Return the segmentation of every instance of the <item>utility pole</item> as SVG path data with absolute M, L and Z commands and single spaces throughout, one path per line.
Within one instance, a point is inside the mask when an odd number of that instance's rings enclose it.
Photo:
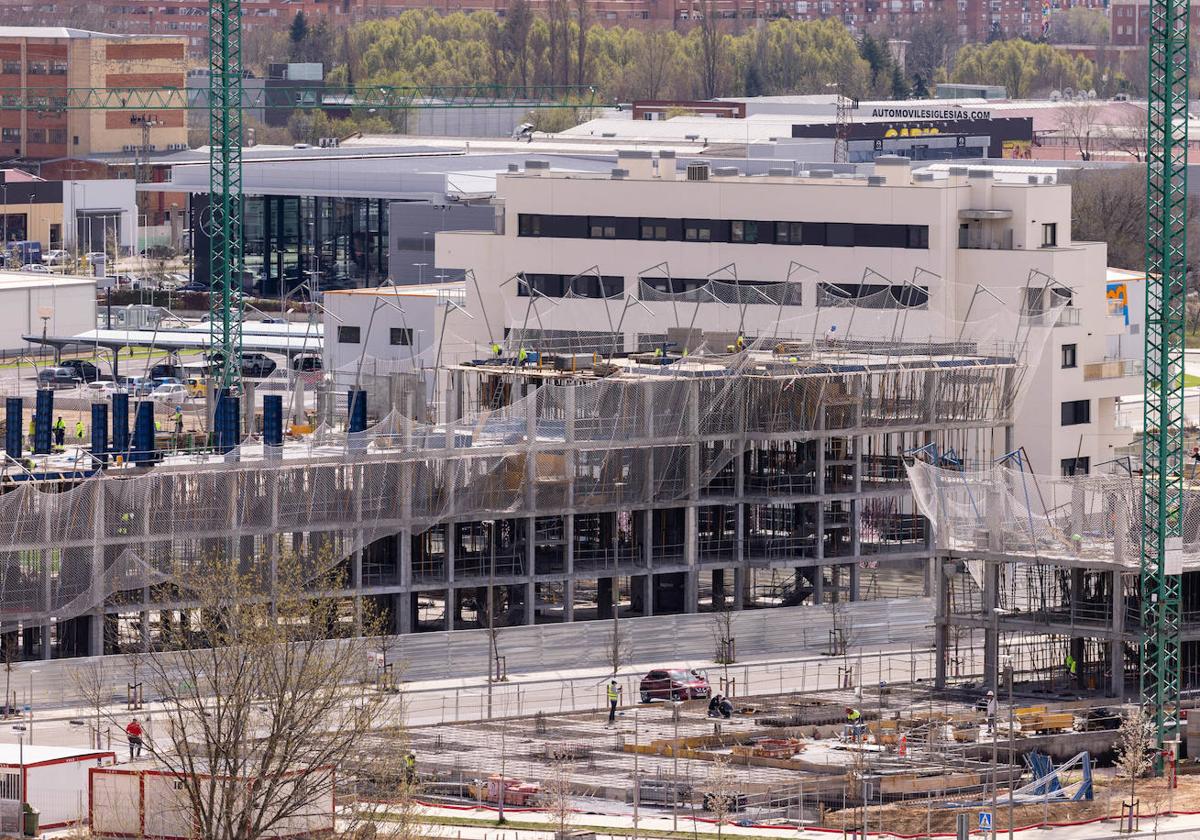
M 163 125 L 163 121 L 148 114 L 135 114 L 130 116 L 130 124 L 141 128 L 141 142 L 135 154 L 135 182 L 139 184 L 149 183 L 150 179 L 150 129 Z M 148 195 L 138 194 L 137 199 L 139 210 L 143 215 L 147 214 Z
M 1143 519 L 1140 584 L 1141 604 L 1140 695 L 1154 725 L 1159 770 L 1164 743 L 1178 738 L 1179 723 L 1182 542 L 1183 398 L 1185 302 L 1187 287 L 1187 178 L 1189 63 L 1189 0 L 1151 0 L 1148 57 L 1147 209 L 1146 228 L 1147 310 L 1145 337 L 1143 469 Z

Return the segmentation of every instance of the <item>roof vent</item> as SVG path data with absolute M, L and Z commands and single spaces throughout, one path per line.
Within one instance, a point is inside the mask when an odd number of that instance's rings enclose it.
M 992 169 L 980 168 L 970 168 L 967 173 L 968 178 L 977 179 L 992 179 L 993 177 Z
M 611 177 L 614 179 L 623 179 L 629 176 L 629 170 L 622 168 L 613 168 L 611 171 Z
M 690 141 L 695 141 L 699 140 L 699 134 L 687 134 L 683 139 Z
M 1027 184 L 1039 184 L 1039 176 L 1035 175 L 1028 175 L 1027 178 Z
M 707 181 L 709 178 L 709 167 L 707 163 L 690 163 L 687 167 L 687 174 L 686 176 L 688 181 Z
M 550 163 L 548 160 L 534 159 L 530 159 L 526 161 L 526 171 L 535 170 L 550 170 Z
M 913 182 L 932 182 L 934 178 L 933 174 L 929 172 L 917 172 L 913 174 Z
M 519 165 L 515 163 L 509 163 L 507 166 L 507 171 L 510 173 L 515 173 L 519 172 Z
M 964 166 L 952 166 L 947 169 L 949 177 L 965 177 L 968 173 L 968 168 Z
M 818 179 L 831 179 L 835 176 L 833 170 L 823 169 L 817 169 L 815 170 L 811 170 L 809 174 L 811 178 Z
M 674 159 L 676 156 L 675 150 L 660 150 L 659 155 L 660 159 Z
M 712 170 L 712 175 L 715 177 L 735 177 L 739 175 L 739 171 L 737 167 L 717 167 Z
M 602 132 L 602 138 L 614 138 L 617 136 L 615 132 Z
M 775 177 L 788 177 L 793 175 L 793 172 L 791 168 L 779 167 L 770 167 L 768 170 L 768 175 Z
M 867 184 L 870 186 L 884 186 L 887 182 L 887 178 L 883 176 L 876 176 L 872 175 L 867 177 Z

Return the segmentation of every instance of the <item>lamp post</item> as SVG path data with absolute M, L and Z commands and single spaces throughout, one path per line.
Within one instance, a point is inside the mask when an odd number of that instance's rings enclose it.
M 18 797 L 20 812 L 20 819 L 23 819 L 23 815 L 25 802 L 25 776 L 23 754 L 24 734 L 26 730 L 25 726 L 21 724 L 16 724 L 12 728 L 18 735 L 19 754 L 18 761 Z
M 423 268 L 429 263 L 421 262 L 419 263 L 414 263 L 413 265 L 418 268 L 418 275 L 419 273 L 418 282 L 419 284 L 423 283 Z

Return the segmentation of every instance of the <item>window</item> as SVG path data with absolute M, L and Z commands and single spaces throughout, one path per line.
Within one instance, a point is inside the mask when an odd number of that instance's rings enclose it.
M 65 145 L 67 141 L 67 133 L 65 129 L 50 129 L 48 134 L 49 144 Z
M 0 130 L 0 141 L 8 143 L 20 143 L 21 139 L 21 130 L 18 128 L 4 128 Z
M 51 75 L 67 75 L 67 61 L 64 59 L 52 59 L 50 62 L 50 66 L 49 71 Z
M 42 128 L 30 128 L 27 132 L 27 141 L 31 144 L 45 144 L 46 140 L 46 130 Z
M 602 217 L 591 217 L 589 220 L 589 238 L 598 239 L 613 239 L 617 238 L 617 228 L 615 219 Z
M 342 344 L 357 344 L 361 343 L 360 334 L 360 327 L 356 326 L 339 325 L 337 330 L 338 342 Z
M 1077 475 L 1088 475 L 1090 468 L 1090 457 L 1078 457 L 1076 458 L 1067 458 L 1061 460 L 1061 474 L 1066 477 Z
M 668 227 L 667 220 L 663 219 L 640 219 L 640 239 L 645 240 L 653 240 L 664 241 L 668 239 Z
M 829 246 L 846 247 L 852 247 L 855 243 L 855 225 L 846 223 L 830 223 L 825 226 L 826 231 L 824 244 Z M 809 244 L 806 237 L 805 244 Z
M 413 331 L 412 328 L 402 328 L 392 327 L 390 330 L 390 344 L 393 346 L 412 346 Z
M 1055 247 L 1057 244 L 1057 227 L 1056 223 L 1046 223 L 1042 225 L 1042 247 Z
M 29 61 L 27 67 L 28 74 L 33 75 L 48 75 L 50 67 L 48 61 L 42 61 Z
M 11 59 L 5 59 L 2 63 L 2 72 L 5 74 L 20 75 L 21 71 L 21 64 L 19 60 Z
M 731 228 L 730 241 L 736 243 L 757 243 L 759 240 L 758 236 L 759 224 L 757 221 L 731 221 Z
M 541 216 L 532 214 L 519 214 L 518 219 L 518 236 L 541 236 Z
M 1063 344 L 1061 347 L 1061 368 L 1066 369 L 1075 368 L 1077 365 L 1077 344 Z
M 1090 401 L 1086 399 L 1082 400 L 1066 401 L 1061 404 L 1061 425 L 1065 426 L 1085 424 L 1090 423 Z
M 684 239 L 687 241 L 710 242 L 713 238 L 712 223 L 708 220 L 684 220 Z

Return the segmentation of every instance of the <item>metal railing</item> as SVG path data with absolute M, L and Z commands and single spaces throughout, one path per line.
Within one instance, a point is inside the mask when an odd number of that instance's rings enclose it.
M 1140 377 L 1143 373 L 1143 361 L 1139 359 L 1114 359 L 1101 362 L 1085 364 L 1083 368 L 1084 381 L 1092 381 L 1131 377 Z

